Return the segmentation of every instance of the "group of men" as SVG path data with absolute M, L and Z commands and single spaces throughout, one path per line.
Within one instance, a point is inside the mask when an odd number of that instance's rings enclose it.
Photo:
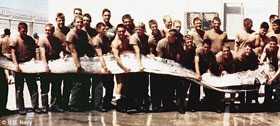
M 1 39 L 1 46 L 7 48 L 1 48 L 2 52 L 9 48 L 12 60 L 16 67 L 15 75 L 16 101 L 19 113 L 23 115 L 27 113 L 24 105 L 23 92 L 25 79 L 31 98 L 33 107 L 35 113 L 48 113 L 49 110 L 56 112 L 72 111 L 73 112 L 81 112 L 93 109 L 103 112 L 106 112 L 111 109 L 115 109 L 120 112 L 126 112 L 130 109 L 135 109 L 141 112 L 146 112 L 150 111 L 150 103 L 152 103 L 152 112 L 175 111 L 184 114 L 186 109 L 185 98 L 190 87 L 190 91 L 187 107 L 193 112 L 199 108 L 200 104 L 200 86 L 191 81 L 182 78 L 165 75 L 145 73 L 141 60 L 141 55 L 166 58 L 179 63 L 183 66 L 196 72 L 198 81 L 202 80 L 202 74 L 208 72 L 212 73 L 219 76 L 240 71 L 252 70 L 257 68 L 260 63 L 269 62 L 278 70 L 278 61 L 280 54 L 278 56 L 280 37 L 280 20 L 275 18 L 272 22 L 272 30 L 267 34 L 269 27 L 268 23 L 263 22 L 260 27 L 260 31 L 256 32 L 251 29 L 253 24 L 252 20 L 248 18 L 244 19 L 244 30 L 237 35 L 233 52 L 228 44 L 227 33 L 220 29 L 221 22 L 219 17 L 214 17 L 212 21 L 213 29 L 206 32 L 202 30 L 202 20 L 198 17 L 194 18 L 193 23 L 194 28 L 186 35 L 180 34 L 181 26 L 181 20 L 173 20 L 168 14 L 163 17 L 165 28 L 160 30 L 157 21 L 153 19 L 148 22 L 151 33 L 147 36 L 144 22 L 135 23 L 129 14 L 122 16 L 122 23 L 115 27 L 110 23 L 111 11 L 105 8 L 102 12 L 103 21 L 96 24 L 95 28 L 90 26 L 92 19 L 89 13 L 82 14 L 82 9 L 76 7 L 73 12 L 74 16 L 74 20 L 69 26 L 65 26 L 65 17 L 63 13 L 57 13 L 56 18 L 57 27 L 52 24 L 45 24 L 45 37 L 42 37 L 37 44 L 33 38 L 27 35 L 27 24 L 23 22 L 18 24 L 18 29 L 19 35 L 6 44 Z M 19 63 L 29 61 L 34 59 L 36 55 L 36 48 L 39 48 L 40 58 L 43 62 L 45 66 L 45 73 L 40 74 L 42 107 L 43 108 L 39 108 L 38 96 L 38 89 L 36 81 L 36 74 L 30 74 L 22 73 Z M 47 61 L 62 58 L 68 55 L 72 56 L 77 68 L 77 74 L 52 74 Z M 90 57 L 94 56 L 98 56 L 105 74 L 101 75 L 95 75 L 79 74 L 83 69 L 78 58 L 86 55 Z M 203 101 L 210 109 L 220 112 L 222 111 L 224 94 L 210 89 L 204 88 L 205 97 Z M 114 76 L 107 67 L 103 57 L 103 55 L 113 54 L 116 62 L 121 69 L 123 69 L 124 73 L 115 75 L 117 84 L 115 95 L 117 102 L 116 106 L 112 104 L 114 84 Z M 134 51 L 139 67 L 139 73 L 130 73 L 130 69 L 125 66 L 121 61 L 120 54 Z M 3 69 L 1 69 L 1 101 L 0 112 L 5 113 L 9 111 L 6 109 L 7 95 L 7 80 Z M 276 78 L 280 73 L 279 69 L 266 86 L 265 104 L 268 106 L 272 103 L 272 85 L 276 85 Z M 258 94 L 255 92 L 247 93 L 246 102 L 250 104 L 253 97 Z M 245 103 L 245 94 L 240 92 L 239 97 L 242 105 Z M 231 105 L 234 105 L 235 98 L 235 94 L 231 94 Z M 51 100 L 49 105 L 48 96 L 49 92 L 51 83 Z M 103 85 L 106 91 L 104 99 L 102 90 Z M 276 95 L 275 99 L 280 101 L 280 95 Z M 149 84 L 151 97 L 149 95 Z M 271 19 L 278 16 L 274 15 Z M 276 92 L 280 93 L 277 88 Z

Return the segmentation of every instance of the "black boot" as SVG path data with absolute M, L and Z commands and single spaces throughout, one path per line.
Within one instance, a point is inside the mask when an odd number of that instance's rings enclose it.
M 46 94 L 42 94 L 41 98 L 42 100 L 42 113 L 48 113 L 48 107 L 49 109 L 48 100 L 48 95 Z

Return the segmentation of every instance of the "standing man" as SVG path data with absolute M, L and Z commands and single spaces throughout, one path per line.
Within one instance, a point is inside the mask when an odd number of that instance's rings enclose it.
M 148 73 L 144 73 L 144 68 L 142 64 L 141 58 L 141 54 L 146 56 L 147 55 L 149 54 L 149 50 L 148 37 L 145 33 L 146 31 L 145 25 L 143 22 L 139 22 L 136 26 L 135 29 L 136 33 L 133 34 L 130 38 L 130 46 L 131 44 L 133 48 L 135 53 L 136 53 L 136 58 L 138 62 L 139 66 L 139 71 L 142 73 L 134 73 L 130 74 L 130 84 L 129 91 L 131 92 L 132 98 L 135 98 L 141 110 L 139 111 L 143 111 L 147 112 L 149 109 L 149 97 L 148 93 L 149 79 Z
M 93 39 L 92 44 L 101 62 L 102 67 L 104 70 L 105 75 L 102 75 L 101 79 L 105 89 L 106 89 L 106 92 L 103 101 L 103 107 L 101 108 L 95 108 L 99 111 L 107 111 L 111 109 L 113 109 L 114 106 L 111 103 L 113 96 L 114 83 L 113 79 L 114 75 L 110 74 L 110 70 L 108 69 L 104 59 L 103 56 L 104 55 L 111 53 L 110 41 L 109 38 L 105 35 L 106 33 L 106 26 L 104 23 L 100 22 L 96 24 L 96 29 L 98 33 Z M 101 97 L 102 99 L 102 95 L 101 93 Z
M 122 20 L 123 24 L 126 28 L 126 32 L 127 30 L 126 35 L 130 36 L 135 33 L 134 28 L 135 30 L 135 26 L 132 18 L 129 14 L 125 14 L 124 16 L 123 14 Z
M 111 15 L 111 11 L 109 9 L 105 8 L 104 10 L 103 8 L 102 14 L 103 22 L 106 26 L 106 36 L 109 37 L 110 41 L 111 42 L 112 42 L 116 34 L 116 30 L 115 28 L 110 22 Z
M 80 8 L 74 8 L 73 13 L 74 17 L 78 16 L 78 15 L 82 16 L 82 9 Z M 69 27 L 67 28 L 73 29 L 74 27 L 74 21 L 66 27 Z
M 212 45 L 211 48 L 211 52 L 214 52 L 212 53 L 217 54 L 221 49 L 222 45 L 224 45 L 227 41 L 227 33 L 221 30 L 220 28 L 221 22 L 219 17 L 214 17 L 212 21 L 212 23 L 213 29 L 210 30 L 206 32 L 204 36 L 204 40 L 207 39 L 211 40 Z
M 124 101 L 121 99 L 127 95 L 127 90 L 124 88 L 122 87 L 127 87 L 128 81 L 128 74 L 130 71 L 131 70 L 124 66 L 120 58 L 120 54 L 122 54 L 126 52 L 130 52 L 132 50 L 130 45 L 129 44 L 129 36 L 126 35 L 126 28 L 123 24 L 119 24 L 118 26 L 117 24 L 116 31 L 117 35 L 114 40 L 113 40 L 111 45 L 113 54 L 116 61 L 116 62 L 121 69 L 123 69 L 124 73 L 125 74 L 120 74 L 116 75 L 117 87 L 116 89 L 117 111 L 124 112 L 128 111 L 127 110 L 127 109 L 123 103 L 122 101 Z
M 178 33 L 176 36 L 178 40 L 182 43 L 183 46 L 184 43 L 184 37 L 181 33 L 180 30 L 181 32 L 181 21 L 179 20 L 174 20 L 173 23 L 173 29 L 176 29 Z
M 11 35 L 10 29 L 4 29 L 4 39 L 3 37 L 0 41 L 2 53 L 0 54 L 2 54 L 8 58 L 11 58 L 11 51 L 9 45 L 11 43 L 12 39 L 10 37 L 10 33 Z M 11 83 L 11 78 L 9 76 L 10 73 L 9 70 L 5 70 L 6 79 L 8 80 L 8 83 Z
M 62 45 L 64 49 L 64 54 L 69 55 L 70 53 L 69 45 L 68 47 L 66 41 L 66 36 L 67 34 L 70 30 L 70 28 L 66 27 L 65 24 L 65 17 L 63 13 L 57 13 L 56 16 L 56 20 L 57 26 L 53 35 L 59 39 L 62 43 Z M 64 74 L 63 77 L 63 85 L 62 102 L 62 106 L 61 106 L 64 110 L 68 110 L 69 108 L 69 100 L 72 84 L 70 77 L 71 78 L 70 74 Z
M 39 109 L 38 96 L 38 87 L 36 81 L 36 76 L 35 74 L 31 74 L 21 73 L 21 69 L 19 65 L 19 63 L 24 62 L 31 61 L 29 60 L 34 60 L 35 56 L 35 52 L 36 46 L 34 39 L 30 36 L 27 35 L 27 24 L 21 21 L 18 25 L 18 30 L 19 34 L 15 39 L 15 40 L 10 43 L 11 52 L 12 60 L 15 66 L 16 66 L 15 77 L 16 96 L 16 100 L 17 106 L 19 109 L 19 114 L 23 115 L 27 114 L 25 109 L 23 96 L 24 80 L 25 78 L 28 87 L 31 98 L 32 103 L 34 110 L 35 113 L 39 113 L 42 111 Z
M 182 97 L 181 101 L 185 101 L 185 97 L 187 93 L 189 86 L 191 86 L 189 95 L 188 108 L 193 112 L 194 112 L 198 109 L 200 97 L 200 85 L 186 79 L 184 81 L 183 79 L 184 88 L 181 89 Z M 196 48 L 193 42 L 193 39 L 191 35 L 185 35 L 184 37 L 184 41 L 182 57 L 181 64 L 185 67 L 190 70 L 195 71 L 195 63 L 194 65 L 195 52 Z
M 67 34 L 66 38 L 66 42 L 68 43 L 70 51 L 77 69 L 77 73 L 80 73 L 83 69 L 80 63 L 80 62 L 79 58 L 85 56 L 83 55 L 91 56 L 93 52 L 91 47 L 92 47 L 89 43 L 88 36 L 86 32 L 82 30 L 83 24 L 83 20 L 82 16 L 75 16 L 74 21 L 74 25 L 75 27 Z M 85 111 L 85 110 L 89 103 L 88 98 L 89 98 L 88 93 L 86 88 L 90 85 L 90 79 L 88 76 L 80 74 L 75 74 L 70 78 L 72 81 L 73 86 L 71 91 L 72 95 L 70 102 L 70 111 L 77 112 L 81 111 Z
M 49 60 L 55 60 L 60 58 L 64 58 L 64 54 L 63 53 L 64 49 L 60 40 L 60 39 L 54 36 L 53 35 L 55 29 L 53 25 L 51 24 L 46 24 L 45 29 L 45 34 L 46 34 L 45 38 L 41 39 L 38 44 L 40 49 L 41 57 L 45 66 L 45 73 L 40 74 L 41 90 L 42 108 L 42 112 L 44 113 L 48 113 L 49 106 L 48 101 L 48 95 L 50 86 L 50 82 L 52 84 L 51 89 L 51 110 L 55 112 L 63 112 L 62 105 L 61 107 L 62 102 L 61 87 L 62 78 L 60 75 L 48 73 L 51 72 L 48 63 Z
M 280 43 L 280 19 L 277 19 L 273 21 L 272 26 L 272 31 L 267 34 L 268 37 L 274 36 L 277 37 L 278 43 L 279 45 Z
M 180 78 L 171 76 L 163 75 L 161 75 L 161 81 L 159 82 L 157 82 L 161 84 L 161 93 L 163 105 L 163 111 L 167 111 L 174 110 L 177 108 L 178 108 L 179 113 L 184 114 L 185 112 L 183 106 L 184 102 L 179 100 L 179 102 L 177 99 L 177 106 L 175 105 L 173 101 L 174 91 L 176 88 L 176 92 L 177 96 L 175 97 L 181 97 L 178 92 L 181 87 L 182 90 L 182 81 Z M 159 41 L 156 49 L 158 54 L 158 57 L 165 58 L 172 60 L 176 62 L 180 62 L 181 58 L 182 50 L 182 44 L 176 38 L 177 30 L 173 29 L 170 29 L 168 33 L 166 38 L 163 39 Z
M 164 15 L 163 20 L 163 21 L 165 28 L 160 30 L 162 35 L 163 35 L 163 39 L 164 38 L 166 37 L 168 32 L 172 27 L 172 19 L 170 15 Z
M 194 27 L 188 34 L 192 36 L 194 42 L 196 47 L 202 47 L 203 38 L 205 33 L 202 29 L 202 20 L 198 17 L 197 17 L 193 19 L 193 25 Z
M 197 49 L 196 48 L 195 64 L 195 68 L 197 75 L 197 80 L 200 81 L 202 80 L 202 74 L 208 72 L 215 73 L 216 75 L 217 71 L 216 66 L 217 64 L 216 59 L 214 53 L 210 50 L 211 48 L 211 40 L 207 39 L 206 38 L 203 42 L 202 47 Z M 211 90 L 207 88 L 203 88 L 205 94 L 205 98 L 204 99 L 207 106 L 211 107 L 211 109 L 213 109 L 218 112 L 221 112 L 221 104 L 220 99 L 221 97 L 219 93 L 213 90 Z
M 97 33 L 96 29 L 92 28 L 90 25 L 92 21 L 91 15 L 87 13 L 86 12 L 83 16 L 83 21 L 84 27 L 81 29 L 84 30 L 86 32 L 87 32 L 89 39 L 91 39 L 95 37 L 98 33 Z
M 272 32 L 273 31 L 272 26 L 273 26 L 273 22 L 277 19 L 279 19 L 279 17 L 277 15 L 273 14 L 269 16 L 269 21 L 270 25 L 269 23 L 269 28 L 268 32 Z
M 159 40 L 161 40 L 163 38 L 161 33 L 159 29 L 158 28 L 158 24 L 156 20 L 152 19 L 149 22 L 149 26 L 151 30 L 151 34 L 150 32 L 148 42 L 149 43 L 150 51 L 150 55 L 153 56 L 157 56 L 156 48 Z
M 253 27 L 253 23 L 251 19 L 249 18 L 245 18 L 243 22 L 244 29 L 242 30 L 244 31 L 242 31 L 236 35 L 235 41 L 234 50 L 236 54 L 242 49 L 243 49 L 246 43 L 247 42 L 248 42 L 250 35 L 255 32 L 255 31 L 251 29 Z

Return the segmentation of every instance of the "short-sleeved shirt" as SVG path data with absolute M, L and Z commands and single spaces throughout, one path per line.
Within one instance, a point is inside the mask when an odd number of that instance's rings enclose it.
M 5 54 L 10 54 L 11 52 L 9 45 L 12 40 L 10 37 L 7 36 L 5 37 L 2 39 L 1 38 L 1 43 L 2 53 Z
M 156 48 L 159 41 L 163 38 L 160 32 L 159 30 L 157 35 L 153 35 L 152 33 L 149 35 L 148 42 L 150 48 L 152 48 L 154 56 L 155 55 L 157 55 Z
M 54 60 L 60 58 L 59 54 L 60 54 L 61 51 L 64 51 L 64 49 L 62 45 L 62 43 L 59 38 L 55 37 L 53 37 L 50 39 L 49 39 L 46 37 L 45 37 L 39 41 L 39 44 L 38 42 L 39 47 L 45 48 L 45 55 L 47 60 Z
M 230 53 L 230 57 L 227 59 L 224 58 L 222 54 L 222 51 L 220 51 L 220 52 L 216 54 L 216 60 L 218 64 L 223 66 L 224 70 L 228 73 L 233 73 L 235 68 L 234 69 L 235 65 L 235 59 L 233 53 L 235 52 L 231 51 Z
M 237 51 L 244 48 L 245 44 L 249 41 L 250 35 L 255 31 L 252 31 L 249 33 L 245 31 L 243 31 L 237 34 L 235 39 L 235 43 L 239 48 Z
M 57 28 L 56 27 L 55 31 L 53 35 L 58 38 L 59 38 L 62 43 L 62 45 L 67 52 L 71 52 L 70 51 L 67 45 L 66 41 L 66 37 L 67 33 L 71 30 L 67 27 L 63 27 L 65 28 L 61 28 L 63 29 L 61 30 Z
M 241 71 L 254 70 L 258 68 L 258 58 L 254 51 L 252 51 L 252 52 L 249 56 L 245 56 L 243 52 L 241 56 L 239 56 L 238 60 L 238 64 L 236 68 L 240 70 L 237 71 Z
M 94 51 L 92 45 L 89 44 L 89 41 L 88 36 L 86 32 L 82 30 L 77 33 L 76 31 L 75 33 L 75 29 L 71 29 L 69 33 L 68 33 L 66 37 L 66 41 L 68 45 L 73 44 L 75 45 L 75 48 L 77 52 L 78 56 L 78 57 L 82 57 L 82 56 L 86 55 L 91 57 L 94 56 Z
M 278 44 L 275 51 L 272 51 L 269 46 L 269 44 L 267 44 L 264 49 L 264 53 L 266 53 L 266 57 L 270 60 L 270 63 L 277 69 L 280 64 L 280 47 Z
M 189 51 L 184 50 L 181 56 L 181 64 L 185 67 L 194 71 L 195 71 L 195 65 L 194 61 L 195 55 L 195 50 L 196 50 L 194 46 L 192 49 L 188 50 Z
M 109 38 L 110 42 L 112 42 L 116 34 L 116 29 L 111 23 L 107 23 L 109 24 L 106 24 L 106 34 L 105 35 Z
M 227 42 L 227 33 L 222 31 L 219 31 L 219 33 L 215 32 L 214 29 L 210 29 L 212 30 L 207 31 L 204 36 L 204 40 L 206 39 L 210 39 L 212 43 L 211 50 L 214 54 L 218 53 L 221 49 L 221 48 L 224 44 L 225 43 Z
M 159 41 L 156 49 L 157 52 L 163 53 L 163 58 L 171 59 L 172 60 L 176 61 L 177 57 L 177 54 L 180 54 L 181 56 L 182 52 L 182 44 L 176 39 L 174 43 L 170 43 L 167 38 L 163 38 L 163 39 Z
M 199 47 L 201 48 L 197 48 L 196 51 L 196 56 L 200 57 L 199 58 L 199 63 L 200 73 L 202 74 L 206 72 L 208 68 L 209 70 L 214 69 L 214 67 L 216 64 L 217 63 L 216 60 L 214 53 L 213 54 L 210 50 L 207 54 L 203 53 L 203 47 Z
M 27 35 L 26 37 L 22 38 L 21 38 L 19 34 L 10 44 L 10 48 L 16 49 L 15 50 L 15 54 L 18 62 L 25 62 L 31 60 L 33 58 L 35 58 L 35 54 L 36 46 L 35 40 L 30 36 Z
M 111 44 L 109 38 L 107 36 L 103 36 L 101 39 L 98 35 L 94 37 L 92 43 L 92 44 L 94 47 L 95 48 L 101 48 L 102 52 L 102 54 L 108 54 L 106 53 L 111 52 Z
M 148 37 L 146 34 L 144 34 L 140 37 L 136 34 L 138 33 L 134 33 L 130 38 L 129 44 L 133 45 L 137 45 L 138 46 L 140 50 L 140 54 L 146 55 L 149 54 L 149 50 Z

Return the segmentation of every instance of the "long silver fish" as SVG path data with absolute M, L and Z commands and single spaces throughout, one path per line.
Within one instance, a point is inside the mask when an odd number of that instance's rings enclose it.
M 262 84 L 266 82 L 273 74 L 273 72 L 270 65 L 266 64 L 261 66 L 257 69 L 253 71 L 247 70 L 249 71 L 240 72 L 232 74 L 228 74 L 223 76 L 216 76 L 209 73 L 202 74 L 202 81 L 196 81 L 196 73 L 191 70 L 185 68 L 178 63 L 174 62 L 174 61 L 157 57 L 152 58 L 142 55 L 141 57 L 144 68 L 144 72 L 160 74 L 164 74 L 188 79 L 193 81 L 205 87 L 213 89 L 222 92 L 226 92 L 230 93 L 237 92 L 242 92 L 250 90 L 257 90 L 257 85 L 254 89 L 235 88 L 239 86 L 245 87 L 243 85 L 254 85 L 257 77 L 258 81 Z M 67 57 L 63 59 L 52 60 L 54 61 L 48 61 L 51 73 L 76 73 L 76 67 L 74 63 L 73 58 Z M 93 74 L 104 74 L 104 71 L 99 60 L 99 57 L 81 57 L 80 60 L 83 69 L 82 73 Z M 39 60 L 36 60 L 27 62 L 20 63 L 20 67 L 24 73 L 45 73 L 45 68 L 43 62 Z M 130 72 L 139 72 L 139 66 L 134 54 L 130 53 L 120 55 L 122 63 L 132 71 Z M 120 74 L 124 72 L 117 64 L 112 55 L 104 56 L 105 61 L 108 68 L 112 74 Z M 0 57 L 0 67 L 11 70 L 15 71 L 15 66 L 11 61 L 4 57 Z

